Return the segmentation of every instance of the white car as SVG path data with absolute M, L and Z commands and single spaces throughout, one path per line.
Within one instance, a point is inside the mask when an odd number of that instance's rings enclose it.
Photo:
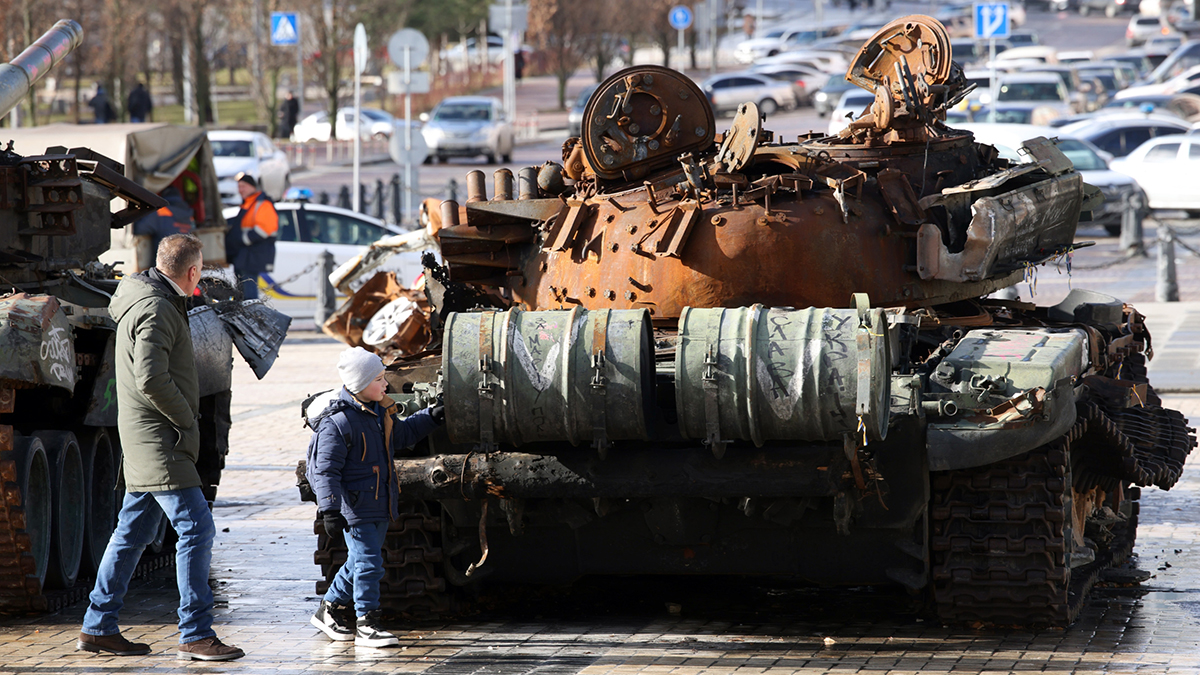
M 1126 32 L 1126 42 L 1129 47 L 1133 47 L 1143 44 L 1153 37 L 1169 35 L 1174 31 L 1164 16 L 1156 16 L 1134 15 L 1130 20 Z
M 1011 73 L 1000 78 L 997 88 L 997 103 L 1029 102 L 1052 108 L 1066 115 L 1072 112 L 1069 93 L 1060 75 L 1053 73 Z
M 1149 95 L 1174 94 L 1191 88 L 1200 85 L 1200 65 L 1189 68 L 1180 74 L 1160 83 L 1153 83 L 1129 87 L 1116 93 L 1113 99 L 1122 99 Z
M 404 233 L 400 229 L 369 216 L 333 206 L 303 202 L 281 201 L 274 204 L 280 220 L 273 271 L 261 274 L 258 283 L 261 298 L 269 298 L 273 307 L 295 318 L 311 318 L 315 312 L 320 271 L 315 266 L 321 253 L 327 250 L 333 255 L 335 267 L 366 251 L 369 245 L 384 237 Z M 412 286 L 423 271 L 419 252 L 394 254 L 381 266 L 380 271 L 394 271 L 402 285 Z M 237 215 L 238 208 L 226 208 L 223 213 L 227 220 Z
M 218 180 L 218 189 L 222 202 L 229 205 L 239 205 L 242 201 L 237 189 L 235 177 L 240 173 L 245 172 L 257 180 L 263 192 L 273 199 L 281 198 L 290 184 L 290 164 L 286 154 L 277 148 L 265 134 L 258 131 L 207 131 L 209 143 L 213 153 L 213 161 Z
M 1114 160 L 1111 165 L 1114 170 L 1132 177 L 1143 187 L 1147 195 L 1150 208 L 1176 210 L 1200 211 L 1200 183 L 1195 179 L 1200 173 L 1200 136 L 1192 134 L 1180 134 L 1154 138 L 1141 145 L 1125 158 Z
M 830 114 L 830 119 L 827 132 L 829 136 L 834 136 L 847 127 L 852 120 L 860 117 L 870 104 L 874 102 L 875 94 L 854 86 L 843 94 L 837 105 Z
M 390 138 L 398 125 L 403 126 L 403 121 L 397 121 L 390 113 L 374 108 L 361 108 L 363 119 L 361 136 L 364 140 L 372 138 Z M 330 141 L 331 128 L 327 111 L 321 111 L 306 116 L 295 127 L 292 134 L 292 140 L 301 143 L 313 141 L 320 142 Z M 337 112 L 337 124 L 334 139 L 339 140 L 352 140 L 354 136 L 355 120 L 353 107 L 342 107 Z
M 762 115 L 770 115 L 781 109 L 790 110 L 799 106 L 796 93 L 791 83 L 774 79 L 762 74 L 750 72 L 741 72 L 718 75 L 710 78 L 701 83 L 701 88 L 709 98 L 716 115 L 734 111 L 743 103 L 750 102 L 756 103 Z
M 744 64 L 753 63 L 762 58 L 774 56 L 783 52 L 792 51 L 816 42 L 835 33 L 834 29 L 826 28 L 796 27 L 792 28 L 775 28 L 764 33 L 762 37 L 743 41 L 736 46 L 734 54 L 735 59 Z
M 844 75 L 849 65 L 849 59 L 846 54 L 837 51 L 821 50 L 813 50 L 784 52 L 774 56 L 761 59 L 756 62 L 756 66 L 788 64 L 792 64 L 809 66 L 826 73 Z

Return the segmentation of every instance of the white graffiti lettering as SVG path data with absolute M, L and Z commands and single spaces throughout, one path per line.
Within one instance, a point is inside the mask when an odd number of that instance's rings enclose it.
M 74 380 L 72 349 L 64 329 L 60 327 L 53 327 L 46 335 L 41 344 L 40 353 L 42 361 L 51 361 L 50 368 L 51 375 L 62 381 L 70 382 Z

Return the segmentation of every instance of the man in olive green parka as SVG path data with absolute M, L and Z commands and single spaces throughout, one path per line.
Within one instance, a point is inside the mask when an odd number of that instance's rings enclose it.
M 243 657 L 244 651 L 221 643 L 212 628 L 213 595 L 208 583 L 215 529 L 196 466 L 199 449 L 199 385 L 187 315 L 187 302 L 199 283 L 202 265 L 202 243 L 194 235 L 167 236 L 159 245 L 155 268 L 123 278 L 110 303 L 110 311 L 117 324 L 115 359 L 119 436 L 123 451 L 123 468 L 127 490 L 115 529 L 105 550 L 76 649 L 124 656 L 150 653 L 149 645 L 130 642 L 119 633 L 118 616 L 128 584 L 144 548 L 152 541 L 164 514 L 177 534 L 176 561 L 179 594 L 180 658 L 216 661 Z

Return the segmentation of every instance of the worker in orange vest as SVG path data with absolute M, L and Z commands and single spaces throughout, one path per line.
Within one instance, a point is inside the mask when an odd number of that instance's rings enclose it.
M 247 173 L 240 173 L 236 178 L 239 193 L 243 200 L 239 213 L 230 223 L 230 230 L 227 238 L 227 253 L 231 253 L 235 273 L 241 284 L 245 299 L 258 298 L 258 279 L 260 274 L 272 271 L 275 257 L 275 243 L 279 225 L 278 215 L 271 199 L 259 190 L 256 179 Z

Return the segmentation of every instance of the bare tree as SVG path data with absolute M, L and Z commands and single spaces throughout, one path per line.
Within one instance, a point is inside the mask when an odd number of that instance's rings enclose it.
M 569 0 L 531 0 L 528 15 L 528 31 L 537 46 L 545 51 L 551 68 L 558 82 L 558 106 L 565 109 L 567 81 L 587 58 L 588 39 L 593 29 L 588 20 L 593 14 L 592 3 Z

